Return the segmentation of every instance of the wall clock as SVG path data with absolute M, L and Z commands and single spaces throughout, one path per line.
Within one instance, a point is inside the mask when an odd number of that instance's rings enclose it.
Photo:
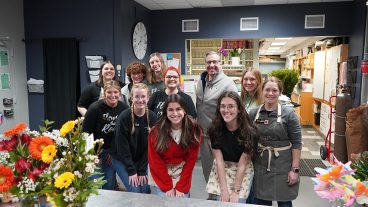
M 144 57 L 146 53 L 147 47 L 147 32 L 145 26 L 142 22 L 139 22 L 135 25 L 132 37 L 132 44 L 134 53 L 136 57 L 140 60 L 142 60 Z

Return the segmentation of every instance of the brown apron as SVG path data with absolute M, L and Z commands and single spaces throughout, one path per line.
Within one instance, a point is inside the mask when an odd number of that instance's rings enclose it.
M 252 162 L 249 162 L 246 167 L 246 170 L 240 187 L 239 198 L 248 198 L 252 183 L 254 172 L 253 166 Z M 221 193 L 218 175 L 216 160 L 214 160 L 209 178 L 206 188 L 206 191 L 211 194 L 220 195 L 221 195 Z M 238 163 L 234 162 L 226 161 L 224 161 L 225 166 L 226 182 L 229 194 L 230 193 L 234 191 L 235 176 L 236 177 Z
M 255 197 L 263 200 L 282 201 L 290 201 L 297 198 L 299 186 L 299 181 L 295 184 L 291 186 L 288 185 L 288 174 L 291 168 L 292 160 L 292 153 L 290 139 L 282 124 L 281 115 L 281 105 L 278 103 L 277 118 L 273 117 L 269 117 L 265 114 L 258 114 L 263 106 L 262 104 L 258 110 L 254 123 L 257 127 L 260 138 L 259 139 L 259 148 L 254 163 L 254 172 L 255 170 L 253 188 Z

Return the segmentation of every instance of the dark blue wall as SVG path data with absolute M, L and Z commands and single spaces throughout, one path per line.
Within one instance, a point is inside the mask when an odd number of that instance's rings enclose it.
M 104 55 L 115 64 L 121 64 L 124 68 L 130 62 L 137 59 L 134 56 L 131 45 L 131 36 L 133 27 L 138 20 L 141 20 L 148 25 L 150 11 L 131 0 L 74 0 L 52 1 L 47 0 L 29 1 L 24 0 L 24 12 L 26 48 L 27 74 L 28 78 L 44 79 L 42 38 L 57 38 L 70 37 L 80 39 L 80 82 L 82 90 L 88 83 L 88 73 L 85 60 L 85 55 Z M 44 114 L 44 95 L 29 94 L 29 102 L 30 128 L 36 129 L 41 120 L 45 119 Z M 152 50 L 148 47 L 148 53 Z
M 353 19 L 355 19 L 351 22 L 352 26 L 352 29 L 349 44 L 349 53 L 348 51 L 349 56 L 358 56 L 358 67 L 359 69 L 360 67 L 361 60 L 363 59 L 364 45 L 365 25 L 365 21 L 367 13 L 367 8 L 365 5 L 365 0 L 356 0 L 354 3 L 354 8 Z M 361 91 L 361 74 L 360 69 L 359 70 L 359 71 L 356 79 L 359 86 L 356 91 L 355 94 L 354 106 L 356 106 L 360 105 Z
M 351 35 L 352 18 L 354 2 L 336 2 L 333 3 L 274 5 L 218 8 L 194 9 L 168 10 L 160 11 L 152 11 L 151 27 L 158 29 L 153 32 L 153 50 L 168 52 L 181 52 L 183 57 L 185 53 L 185 39 L 202 38 L 252 38 L 302 36 L 337 35 Z M 315 14 L 325 14 L 325 29 L 304 29 L 304 25 L 305 15 L 312 15 Z M 240 17 L 259 17 L 259 31 L 240 31 Z M 187 33 L 183 33 L 181 27 L 183 19 L 199 19 L 199 32 Z M 182 68 L 185 68 L 185 62 L 183 58 Z

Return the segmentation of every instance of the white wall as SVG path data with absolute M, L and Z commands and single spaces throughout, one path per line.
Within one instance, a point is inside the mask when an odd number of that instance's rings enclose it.
M 27 81 L 26 68 L 25 44 L 21 41 L 24 37 L 24 27 L 23 4 L 23 0 L 0 0 L 0 39 L 3 39 L 8 36 L 9 40 L 2 41 L 9 50 L 9 59 L 10 63 L 8 67 L 0 67 L 0 73 L 10 73 L 10 90 L 0 90 L 0 112 L 3 113 L 4 108 L 14 108 L 14 114 L 13 118 L 5 119 L 2 125 L 0 125 L 0 133 L 12 127 L 17 123 L 22 121 L 28 125 L 29 123 L 28 98 L 26 82 Z M 14 102 L 13 106 L 9 107 L 5 107 L 3 104 L 3 98 L 13 98 Z M 2 45 L 1 41 L 0 45 Z

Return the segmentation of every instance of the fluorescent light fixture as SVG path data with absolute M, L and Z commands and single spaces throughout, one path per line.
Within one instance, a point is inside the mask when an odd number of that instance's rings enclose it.
M 293 38 L 291 37 L 286 37 L 282 38 L 275 38 L 275 40 L 289 40 Z
M 272 41 L 271 46 L 282 46 L 286 45 L 287 42 L 273 42 Z
M 266 50 L 279 50 L 281 48 L 279 47 L 270 47 Z

